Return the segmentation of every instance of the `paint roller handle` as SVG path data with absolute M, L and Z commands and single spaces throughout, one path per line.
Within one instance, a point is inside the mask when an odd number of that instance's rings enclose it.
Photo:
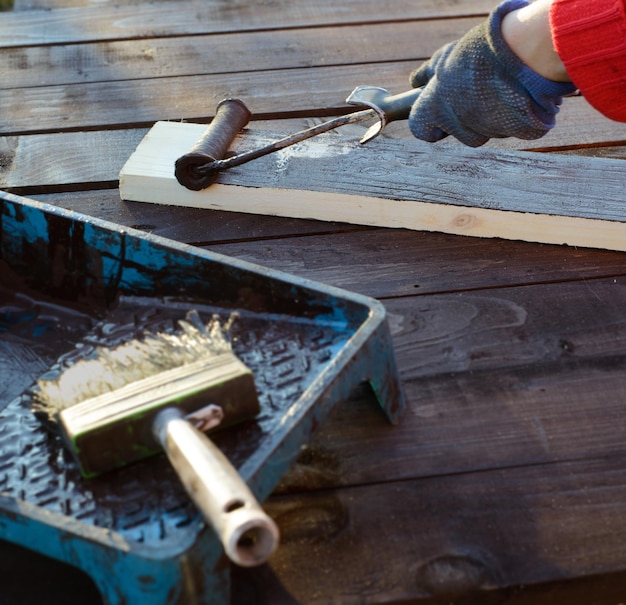
M 191 190 L 197 191 L 207 187 L 215 179 L 215 174 L 208 174 L 198 171 L 199 167 L 224 158 L 230 146 L 237 135 L 248 123 L 252 114 L 245 104 L 240 99 L 224 99 L 217 106 L 215 116 L 193 148 L 175 161 L 175 175 L 180 184 Z
M 385 88 L 363 85 L 355 88 L 347 99 L 348 103 L 354 105 L 365 105 L 375 111 L 378 116 L 379 120 L 368 129 L 360 141 L 363 145 L 376 137 L 383 131 L 387 124 L 393 121 L 408 119 L 413 105 L 421 93 L 421 89 L 415 88 L 392 96 Z
M 262 147 L 227 157 L 223 157 L 235 136 L 247 122 L 250 116 L 243 118 L 239 125 L 234 117 L 226 117 L 224 105 L 230 102 L 235 104 L 231 111 L 241 111 L 235 105 L 240 104 L 245 108 L 241 101 L 231 99 L 220 103 L 214 119 L 194 148 L 176 161 L 175 175 L 179 183 L 189 189 L 196 191 L 207 187 L 214 182 L 219 172 L 240 165 L 342 126 L 360 122 L 374 118 L 379 118 L 378 122 L 368 129 L 360 143 L 365 143 L 379 135 L 388 122 L 408 118 L 413 103 L 419 94 L 419 90 L 412 89 L 396 95 L 390 95 L 388 91 L 379 87 L 359 86 L 348 97 L 347 102 L 354 105 L 364 105 L 371 108 L 343 115 L 292 134 L 270 143 Z M 219 139 L 219 123 L 223 119 L 225 128 L 236 127 L 224 138 L 229 143 L 218 152 L 208 154 L 203 151 L 199 153 L 197 146 L 205 149 L 215 139 Z M 214 123 L 218 125 L 213 130 Z
M 154 427 L 154 433 L 179 476 L 188 494 L 218 534 L 228 557 L 239 566 L 250 567 L 264 563 L 277 547 L 279 536 L 278 530 L 273 520 L 264 512 L 251 491 L 225 456 L 213 442 L 184 418 L 178 409 L 166 409 L 157 416 Z

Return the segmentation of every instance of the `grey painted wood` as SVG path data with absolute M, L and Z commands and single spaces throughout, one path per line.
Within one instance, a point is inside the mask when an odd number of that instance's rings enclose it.
M 365 146 L 338 134 L 331 133 L 302 144 L 297 151 L 274 154 L 224 172 L 219 176 L 217 182 L 222 184 L 360 195 L 395 200 L 426 202 L 492 210 L 578 217 L 620 222 L 626 222 L 626 163 L 620 160 L 461 147 L 448 148 L 415 140 L 399 141 L 379 137 Z M 279 134 L 259 133 L 245 140 L 252 149 Z M 206 196 L 210 197 L 211 188 L 205 190 Z

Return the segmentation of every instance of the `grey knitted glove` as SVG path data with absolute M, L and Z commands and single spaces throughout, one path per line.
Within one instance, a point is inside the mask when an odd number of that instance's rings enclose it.
M 528 140 L 540 138 L 553 127 L 563 96 L 577 90 L 573 84 L 556 82 L 544 78 L 526 66 L 508 46 L 501 35 L 501 21 L 505 14 L 528 5 L 527 0 L 507 0 L 496 8 L 485 22 L 471 30 L 462 38 L 439 49 L 432 58 L 411 74 L 410 80 L 413 87 L 423 89 L 412 107 L 409 118 L 409 126 L 414 136 L 425 141 L 433 142 L 451 135 L 467 145 L 474 147 L 480 146 L 492 138 L 515 137 Z

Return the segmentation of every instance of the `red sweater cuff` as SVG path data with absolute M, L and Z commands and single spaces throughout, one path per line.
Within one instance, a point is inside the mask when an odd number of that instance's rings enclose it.
M 626 14 L 623 0 L 554 0 L 550 10 L 550 20 L 553 42 L 569 76 L 590 104 L 606 116 L 617 121 L 626 122 Z

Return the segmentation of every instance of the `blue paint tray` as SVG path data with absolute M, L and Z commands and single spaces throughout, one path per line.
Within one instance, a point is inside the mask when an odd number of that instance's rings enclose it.
M 218 540 L 187 497 L 165 458 L 160 455 L 95 479 L 84 480 L 58 438 L 32 413 L 26 394 L 33 382 L 59 358 L 71 357 L 78 342 L 110 343 L 119 327 L 144 326 L 181 317 L 192 307 L 202 314 L 238 315 L 232 347 L 254 373 L 262 411 L 257 419 L 217 433 L 214 438 L 261 501 L 267 497 L 335 404 L 346 399 L 356 385 L 368 381 L 391 422 L 396 420 L 405 407 L 383 306 L 372 299 L 10 194 L 0 193 L 0 512 L 0 537 L 81 569 L 93 579 L 106 604 L 227 604 L 230 592 L 229 568 Z

